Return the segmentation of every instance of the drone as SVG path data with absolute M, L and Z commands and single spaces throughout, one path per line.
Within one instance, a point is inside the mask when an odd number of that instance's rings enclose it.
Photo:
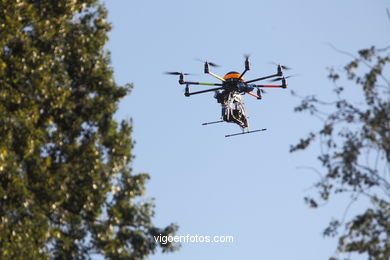
M 244 79 L 244 74 L 250 70 L 250 65 L 249 56 L 245 56 L 245 69 L 241 74 L 234 71 L 228 72 L 223 78 L 210 71 L 210 67 L 220 67 L 216 64 L 208 61 L 204 61 L 204 73 L 213 76 L 222 82 L 220 83 L 207 83 L 186 81 L 184 77 L 191 74 L 180 72 L 167 72 L 164 74 L 175 75 L 179 75 L 179 85 L 185 85 L 185 90 L 184 95 L 187 97 L 194 95 L 210 92 L 215 92 L 214 98 L 220 103 L 222 108 L 220 120 L 212 122 L 203 123 L 202 125 L 207 125 L 225 122 L 237 124 L 241 128 L 241 132 L 239 133 L 224 135 L 227 137 L 248 134 L 256 132 L 265 131 L 266 129 L 249 130 L 248 119 L 245 108 L 243 95 L 248 94 L 260 100 L 264 94 L 263 88 L 287 88 L 287 77 L 284 76 L 283 71 L 291 68 L 278 64 L 276 73 L 271 75 L 261 77 L 246 81 Z M 213 88 L 192 92 L 190 92 L 190 85 L 195 85 L 216 86 Z M 281 85 L 261 85 L 253 84 L 254 82 L 263 81 L 261 80 L 281 81 Z M 251 92 L 256 89 L 256 93 Z

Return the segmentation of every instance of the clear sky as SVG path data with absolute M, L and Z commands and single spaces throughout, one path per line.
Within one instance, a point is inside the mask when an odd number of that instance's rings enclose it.
M 120 103 L 117 119 L 132 118 L 134 123 L 135 155 L 133 166 L 134 172 L 148 172 L 151 176 L 146 197 L 156 197 L 156 214 L 154 222 L 161 227 L 175 221 L 180 227 L 179 235 L 233 235 L 233 244 L 183 244 L 181 250 L 172 254 L 155 254 L 149 259 L 197 259 L 298 259 L 303 260 L 326 259 L 335 252 L 336 240 L 323 238 L 321 233 L 333 216 L 342 217 L 347 199 L 337 199 L 317 210 L 311 210 L 303 203 L 303 196 L 317 193 L 311 186 L 318 178 L 313 172 L 299 168 L 303 166 L 319 167 L 316 161 L 317 146 L 306 152 L 290 154 L 289 147 L 310 131 L 320 126 L 320 122 L 306 114 L 295 114 L 293 109 L 300 101 L 289 93 L 291 89 L 302 95 L 314 94 L 329 100 L 332 84 L 327 78 L 327 67 L 342 68 L 350 59 L 329 47 L 328 43 L 351 52 L 374 45 L 382 47 L 390 44 L 390 21 L 386 14 L 386 8 L 390 7 L 390 1 L 378 0 L 313 1 L 303 0 L 257 1 L 253 0 L 141 1 L 116 0 L 105 1 L 113 27 L 107 47 L 111 52 L 116 81 L 121 84 L 134 82 L 134 91 Z M 185 98 L 177 77 L 164 75 L 164 71 L 181 71 L 199 74 L 187 78 L 195 81 L 218 82 L 203 73 L 203 65 L 193 58 L 206 59 L 223 66 L 213 71 L 221 76 L 232 70 L 242 71 L 244 62 L 243 54 L 251 54 L 252 69 L 245 75 L 248 79 L 274 73 L 276 69 L 271 60 L 294 68 L 291 73 L 300 75 L 288 80 L 288 89 L 270 89 L 261 102 L 245 94 L 245 100 L 251 129 L 266 128 L 268 131 L 225 139 L 224 135 L 241 131 L 238 126 L 231 124 L 201 126 L 203 122 L 218 120 L 220 115 L 220 105 L 216 103 L 212 93 Z

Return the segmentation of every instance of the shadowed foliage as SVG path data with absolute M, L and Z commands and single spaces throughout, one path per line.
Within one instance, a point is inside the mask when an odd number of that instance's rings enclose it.
M 118 86 L 114 81 L 108 53 L 104 49 L 110 25 L 106 21 L 106 9 L 97 0 L 75 0 L 63 1 L 41 0 L 0 0 L 0 259 L 87 259 L 96 254 L 109 259 L 143 259 L 154 251 L 159 244 L 155 242 L 153 235 L 175 233 L 176 225 L 170 225 L 161 229 L 154 226 L 151 221 L 154 213 L 154 202 L 142 197 L 149 176 L 145 174 L 132 174 L 131 166 L 133 142 L 131 138 L 132 125 L 125 121 L 118 123 L 113 119 L 119 101 L 129 93 L 132 85 Z M 169 243 L 161 246 L 164 252 L 172 250 L 175 246 Z
M 390 48 L 379 49 L 372 47 L 368 49 L 360 50 L 356 56 L 345 52 L 343 53 L 350 56 L 352 60 L 340 72 L 333 69 L 329 69 L 329 78 L 334 84 L 335 99 L 330 102 L 325 102 L 314 96 L 303 97 L 300 105 L 294 109 L 298 112 L 305 111 L 321 119 L 324 126 L 318 131 L 310 133 L 307 138 L 301 139 L 299 143 L 291 147 L 290 151 L 306 150 L 315 140 L 321 143 L 321 149 L 318 159 L 325 170 L 316 172 L 321 173 L 321 178 L 315 185 L 319 192 L 319 199 L 305 198 L 306 202 L 312 207 L 316 207 L 336 194 L 347 194 L 352 199 L 346 210 L 346 213 L 353 202 L 362 200 L 369 201 L 366 210 L 348 220 L 344 216 L 342 220 L 333 219 L 324 232 L 325 236 L 339 236 L 338 254 L 347 253 L 347 259 L 354 253 L 365 253 L 369 259 L 384 260 L 390 259 L 390 80 L 384 75 L 389 75 Z

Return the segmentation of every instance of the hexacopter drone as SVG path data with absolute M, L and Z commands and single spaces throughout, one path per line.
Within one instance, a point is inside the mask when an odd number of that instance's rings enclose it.
M 211 72 L 209 67 L 219 67 L 215 63 L 204 61 L 204 73 L 209 74 L 220 80 L 222 83 L 206 83 L 185 81 L 184 76 L 190 74 L 179 72 L 166 72 L 166 74 L 175 75 L 179 75 L 179 84 L 186 85 L 184 95 L 187 97 L 208 92 L 215 92 L 214 96 L 221 105 L 222 109 L 221 117 L 219 121 L 204 123 L 201 125 L 206 125 L 224 122 L 234 123 L 240 126 L 242 132 L 240 133 L 225 135 L 227 137 L 257 132 L 267 130 L 265 129 L 249 130 L 248 125 L 248 117 L 246 113 L 243 99 L 243 95 L 246 93 L 257 98 L 258 100 L 262 99 L 263 88 L 286 88 L 287 84 L 286 79 L 289 77 L 284 77 L 283 70 L 289 69 L 288 67 L 278 64 L 276 74 L 265 76 L 251 80 L 245 81 L 243 77 L 246 72 L 250 70 L 249 56 L 246 56 L 245 61 L 245 69 L 241 74 L 234 71 L 227 73 L 223 78 Z M 190 92 L 189 85 L 196 85 L 217 86 L 219 87 L 198 91 Z M 255 82 L 270 79 L 273 81 L 280 81 L 283 83 L 279 85 L 257 85 L 251 83 Z M 253 89 L 257 89 L 257 93 L 252 93 Z

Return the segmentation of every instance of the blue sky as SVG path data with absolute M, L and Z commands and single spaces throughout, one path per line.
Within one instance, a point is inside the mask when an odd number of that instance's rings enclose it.
M 156 197 L 156 210 L 155 223 L 161 227 L 175 221 L 180 227 L 179 235 L 234 235 L 234 244 L 183 244 L 181 250 L 172 254 L 157 253 L 148 259 L 298 259 L 303 260 L 326 259 L 335 252 L 336 240 L 322 238 L 321 233 L 333 216 L 342 217 L 348 198 L 340 198 L 317 210 L 311 210 L 303 203 L 303 196 L 317 192 L 311 187 L 318 177 L 311 171 L 299 167 L 303 166 L 318 167 L 316 156 L 319 145 L 304 153 L 289 154 L 289 147 L 310 131 L 321 126 L 319 121 L 307 115 L 292 112 L 299 100 L 290 94 L 290 89 L 302 95 L 314 94 L 331 100 L 330 90 L 333 84 L 327 80 L 327 67 L 342 68 L 350 59 L 329 47 L 329 42 L 340 49 L 352 52 L 374 45 L 384 47 L 390 43 L 390 22 L 385 13 L 390 5 L 388 1 L 349 0 L 343 1 L 257 1 L 253 0 L 233 1 L 180 1 L 176 0 L 156 1 L 105 1 L 113 28 L 107 48 L 110 52 L 116 80 L 119 84 L 134 83 L 134 91 L 120 103 L 117 119 L 133 118 L 135 146 L 134 172 L 148 172 L 151 176 L 146 197 Z M 198 74 L 187 78 L 195 81 L 218 82 L 202 73 L 203 66 L 193 58 L 207 59 L 223 66 L 213 71 L 221 76 L 232 70 L 243 71 L 243 54 L 251 54 L 251 70 L 246 74 L 247 79 L 274 73 L 276 69 L 270 62 L 280 62 L 295 69 L 290 73 L 300 75 L 288 80 L 288 89 L 270 89 L 261 102 L 245 94 L 245 101 L 252 129 L 267 128 L 267 131 L 244 136 L 225 138 L 225 134 L 239 132 L 239 127 L 231 124 L 202 126 L 201 123 L 220 119 L 220 107 L 209 93 L 188 98 L 184 97 L 183 87 L 177 83 L 177 77 L 164 75 L 164 71 L 183 71 Z M 363 202 L 350 211 L 354 212 L 365 206 Z

